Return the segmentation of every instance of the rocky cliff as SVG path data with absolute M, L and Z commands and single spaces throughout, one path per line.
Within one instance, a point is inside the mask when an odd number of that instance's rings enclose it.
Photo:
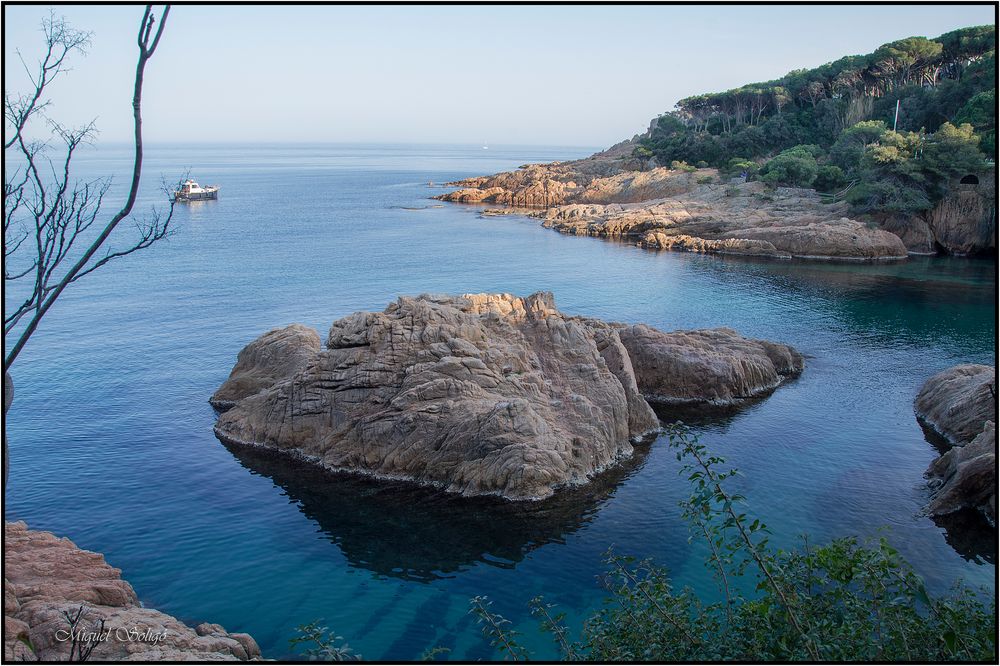
M 950 368 L 928 379 L 916 397 L 914 405 L 918 419 L 948 441 L 952 448 L 928 467 L 927 474 L 935 491 L 928 509 L 929 515 L 942 516 L 967 508 L 981 511 L 992 524 L 996 525 L 996 392 L 995 368 L 983 365 L 965 364 Z
M 586 482 L 593 474 L 632 454 L 632 441 L 658 429 L 658 420 L 646 400 L 729 403 L 765 392 L 801 370 L 801 357 L 788 347 L 740 338 L 734 331 L 662 333 L 637 334 L 631 327 L 564 315 L 556 309 L 551 293 L 538 293 L 524 298 L 503 294 L 402 297 L 381 312 L 359 312 L 333 323 L 324 348 L 313 350 L 313 337 L 296 329 L 269 332 L 244 349 L 230 377 L 211 400 L 219 408 L 233 407 L 221 415 L 214 431 L 222 441 L 293 453 L 327 468 L 422 482 L 467 495 L 495 494 L 511 499 L 540 499 L 562 487 Z M 274 384 L 264 387 L 245 377 L 271 376 Z M 248 359 L 266 360 L 268 368 L 261 372 Z M 303 368 L 297 360 L 312 355 Z
M 899 236 L 911 253 L 929 255 L 945 252 L 956 255 L 974 255 L 995 254 L 997 241 L 996 217 L 997 202 L 996 195 L 996 174 L 994 170 L 978 174 L 971 174 L 950 184 L 947 194 L 934 208 L 921 214 L 905 217 L 886 215 L 877 216 L 878 226 Z
M 89 661 L 205 661 L 258 659 L 261 651 L 252 637 L 241 633 L 230 633 L 217 624 L 202 624 L 192 628 L 172 617 L 153 609 L 142 607 L 132 587 L 121 578 L 121 571 L 108 565 L 102 555 L 80 549 L 68 539 L 61 539 L 48 532 L 29 530 L 23 522 L 5 523 L 4 548 L 4 661 L 81 661 L 90 648 Z
M 625 240 L 649 248 L 764 256 L 856 260 L 906 259 L 907 249 L 897 235 L 850 219 L 846 204 L 825 202 L 815 191 L 791 188 L 768 189 L 761 183 L 721 183 L 715 169 L 701 169 L 692 172 L 661 167 L 632 171 L 621 157 L 594 157 L 585 160 L 547 165 L 529 165 L 521 170 L 452 183 L 462 189 L 435 198 L 461 203 L 485 203 L 544 209 L 532 215 L 544 219 L 543 226 L 568 234 Z

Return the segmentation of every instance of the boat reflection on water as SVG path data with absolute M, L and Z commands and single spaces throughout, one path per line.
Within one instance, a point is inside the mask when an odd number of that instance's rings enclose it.
M 493 497 L 463 497 L 411 483 L 376 480 L 353 474 L 329 472 L 301 460 L 258 449 L 227 444 L 227 448 L 250 473 L 268 478 L 339 547 L 352 566 L 367 569 L 379 575 L 423 582 L 446 578 L 476 563 L 512 569 L 527 553 L 548 543 L 562 543 L 565 537 L 588 523 L 601 505 L 613 495 L 617 487 L 643 464 L 650 444 L 639 444 L 633 457 L 597 476 L 586 486 L 563 489 L 548 499 L 535 502 L 513 502 Z

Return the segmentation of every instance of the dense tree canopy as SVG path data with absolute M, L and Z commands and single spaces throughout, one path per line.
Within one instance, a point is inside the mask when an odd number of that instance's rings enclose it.
M 673 111 L 663 114 L 637 150 L 665 164 L 681 161 L 693 164 L 701 162 L 776 185 L 790 185 L 831 191 L 853 180 L 866 184 L 854 194 L 854 204 L 869 211 L 885 205 L 889 210 L 911 212 L 928 208 L 942 195 L 946 179 L 961 171 L 981 170 L 996 151 L 995 84 L 995 26 L 980 26 L 951 31 L 935 39 L 914 36 L 886 44 L 867 55 L 847 56 L 817 68 L 796 70 L 777 80 L 751 84 L 724 92 L 697 95 L 680 100 Z

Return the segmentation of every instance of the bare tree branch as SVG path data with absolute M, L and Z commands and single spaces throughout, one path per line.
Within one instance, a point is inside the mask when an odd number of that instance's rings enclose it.
M 110 185 L 109 179 L 81 183 L 71 181 L 72 162 L 79 145 L 90 142 L 97 131 L 93 123 L 72 130 L 46 118 L 51 134 L 63 143 L 63 156 L 57 163 L 45 157 L 48 143 L 27 139 L 25 129 L 50 103 L 44 99 L 45 90 L 58 75 L 69 70 L 67 58 L 74 52 L 85 53 L 92 35 L 75 30 L 53 14 L 43 24 L 45 50 L 36 70 L 24 66 L 34 89 L 29 95 L 4 95 L 5 148 L 16 148 L 24 165 L 10 170 L 4 180 L 4 283 L 34 276 L 31 291 L 20 306 L 4 313 L 4 335 L 11 334 L 23 319 L 29 318 L 3 362 L 4 372 L 8 370 L 43 318 L 67 286 L 113 260 L 147 248 L 170 235 L 174 208 L 173 197 L 165 217 L 154 210 L 147 221 L 136 221 L 137 237 L 126 247 L 114 251 L 104 246 L 121 221 L 130 215 L 137 198 L 142 166 L 141 96 L 145 66 L 159 44 L 171 6 L 165 5 L 160 13 L 146 5 L 136 40 L 139 49 L 133 91 L 134 153 L 132 176 L 126 201 L 94 239 L 85 239 L 88 230 L 95 223 Z M 17 261 L 21 268 L 9 269 L 11 262 L 30 238 L 34 243 L 30 261 Z M 71 267 L 63 270 L 77 244 L 90 242 Z M 50 172 L 43 176 L 44 164 Z

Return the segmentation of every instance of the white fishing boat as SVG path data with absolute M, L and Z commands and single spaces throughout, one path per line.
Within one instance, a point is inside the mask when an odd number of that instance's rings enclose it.
M 175 202 L 217 199 L 220 187 L 216 185 L 202 187 L 195 181 L 188 179 L 183 184 L 180 189 L 174 192 L 174 198 Z

